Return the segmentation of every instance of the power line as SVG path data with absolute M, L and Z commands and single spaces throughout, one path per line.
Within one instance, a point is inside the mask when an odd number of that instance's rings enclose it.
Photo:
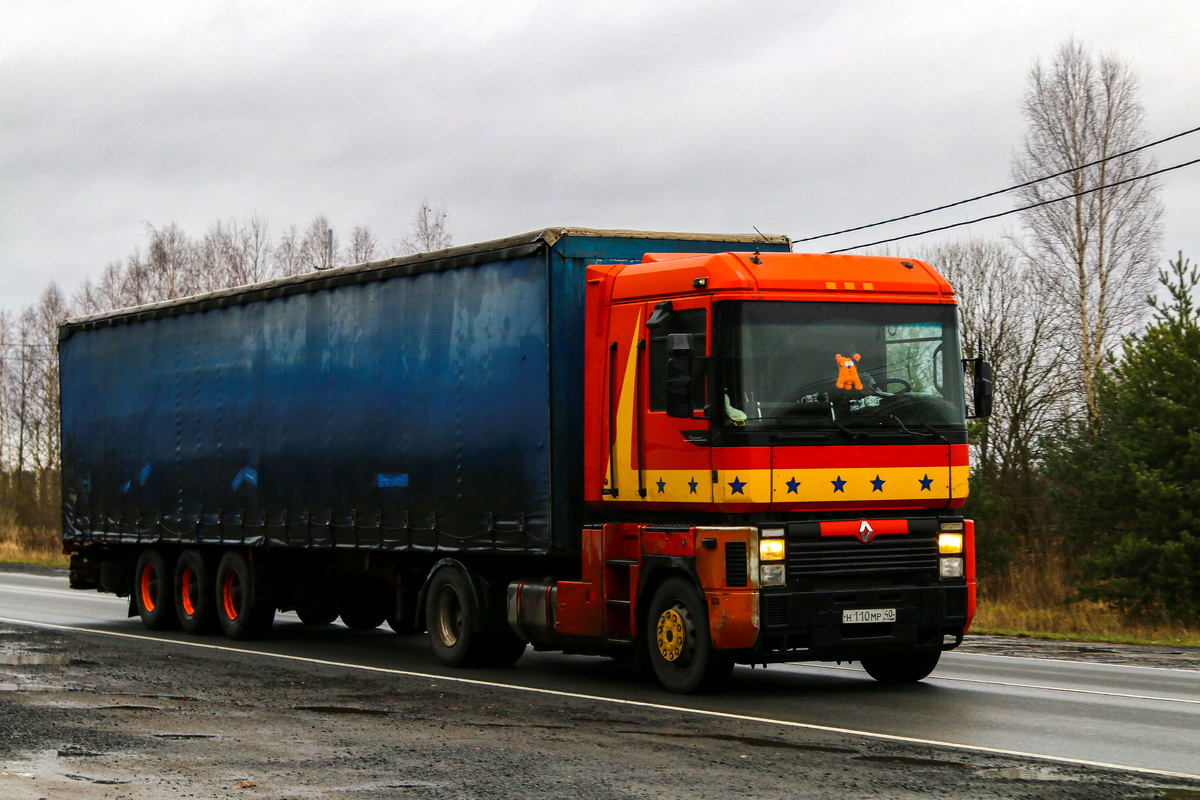
M 1002 189 L 955 202 L 877 222 L 805 238 L 792 239 L 793 243 L 802 243 L 872 228 L 929 214 L 996 196 L 1075 172 L 1118 158 L 1138 152 L 1193 133 L 1200 132 L 1200 127 L 1196 127 L 1135 148 L 1056 173 Z
M 851 251 L 930 234 L 994 219 L 1074 198 L 1148 178 L 1178 169 L 1200 163 L 1200 158 L 1190 161 L 1079 192 L 1013 209 L 1002 212 L 909 234 L 860 245 L 828 251 L 828 253 L 833 254 Z

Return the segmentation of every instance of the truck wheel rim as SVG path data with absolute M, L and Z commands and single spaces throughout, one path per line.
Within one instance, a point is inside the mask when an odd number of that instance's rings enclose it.
M 463 622 L 463 611 L 457 593 L 451 587 L 447 586 L 442 589 L 437 598 L 437 632 L 440 639 L 445 646 L 452 647 L 456 645 L 461 637 Z
M 222 581 L 222 601 L 226 618 L 232 621 L 238 619 L 241 596 L 240 584 L 236 574 L 233 570 L 228 570 Z
M 142 606 L 145 611 L 150 612 L 154 611 L 156 605 L 154 597 L 157 591 L 157 577 L 156 572 L 151 564 L 144 564 L 140 578 L 140 591 Z
M 673 663 L 679 660 L 688 644 L 688 636 L 686 620 L 677 605 L 662 612 L 658 620 L 656 632 L 656 640 L 659 653 L 665 661 Z
M 195 606 L 192 598 L 193 586 L 195 579 L 195 571 L 190 567 L 185 567 L 181 576 L 181 605 L 186 615 L 190 617 L 195 615 Z

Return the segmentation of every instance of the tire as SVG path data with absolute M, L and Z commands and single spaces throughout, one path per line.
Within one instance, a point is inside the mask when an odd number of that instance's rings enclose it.
M 136 608 L 144 626 L 151 630 L 169 630 L 179 627 L 179 620 L 176 614 L 173 596 L 173 570 L 168 568 L 165 557 L 158 549 L 148 548 L 141 552 L 137 561 L 134 576 L 133 594 Z
M 681 694 L 701 693 L 716 689 L 727 681 L 733 668 L 733 660 L 728 654 L 715 649 L 711 641 L 706 608 L 699 593 L 690 580 L 674 575 L 664 581 L 655 592 L 651 602 L 645 635 L 649 662 L 658 681 L 668 691 Z
M 180 554 L 174 573 L 174 606 L 180 625 L 185 632 L 198 635 L 214 633 L 220 628 L 216 612 L 216 585 L 208 562 L 200 551 L 189 549 Z
M 386 584 L 374 579 L 364 577 L 355 583 L 346 582 L 342 593 L 343 601 L 340 610 L 340 616 L 343 623 L 352 630 L 372 630 L 382 625 L 386 619 L 389 609 Z
M 302 596 L 296 605 L 295 612 L 303 624 L 310 626 L 322 626 L 331 624 L 339 617 L 338 610 L 332 598 L 323 593 L 316 593 Z
M 342 610 L 339 616 L 344 625 L 352 630 L 372 630 L 377 628 L 385 622 L 386 614 L 382 609 L 375 608 L 367 604 L 357 603 Z
M 252 564 L 243 552 L 232 550 L 225 553 L 220 562 L 215 577 L 215 590 L 217 613 L 221 628 L 228 637 L 237 640 L 250 640 L 263 638 L 269 634 L 275 613 L 275 607 L 268 590 L 264 572 L 258 565 Z
M 434 653 L 440 663 L 452 667 L 472 666 L 480 661 L 482 637 L 480 632 L 473 630 L 476 625 L 479 612 L 467 577 L 460 570 L 450 567 L 443 567 L 436 572 L 430 580 L 425 603 L 425 615 L 428 634 Z
M 887 684 L 917 683 L 930 675 L 937 665 L 941 655 L 940 651 L 933 651 L 861 658 L 860 663 L 866 672 L 877 681 Z

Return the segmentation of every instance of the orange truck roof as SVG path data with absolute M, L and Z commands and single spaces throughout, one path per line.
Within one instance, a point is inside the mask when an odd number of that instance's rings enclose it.
M 726 253 L 716 254 L 649 253 L 642 262 L 613 269 L 619 277 L 612 300 L 621 301 L 705 292 L 795 293 L 800 292 L 823 295 L 820 299 L 830 299 L 831 295 L 855 295 L 859 301 L 954 303 L 954 293 L 949 283 L 927 263 L 919 260 L 891 257 L 767 252 L 759 253 Z

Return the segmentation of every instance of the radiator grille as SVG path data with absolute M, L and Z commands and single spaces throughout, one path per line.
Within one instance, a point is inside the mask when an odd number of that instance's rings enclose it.
M 856 574 L 887 574 L 929 572 L 936 576 L 938 553 L 936 541 L 931 538 L 914 538 L 906 536 L 880 536 L 865 544 L 851 537 L 830 537 L 817 540 L 803 539 L 788 541 L 788 569 L 790 578 L 817 578 L 823 576 L 845 577 Z
M 764 595 L 762 599 L 764 610 L 765 623 L 769 626 L 786 626 L 789 622 L 789 613 L 788 598 L 784 596 L 773 595 Z
M 726 586 L 733 587 L 743 587 L 748 585 L 748 567 L 747 546 L 745 542 L 725 542 L 725 574 Z
M 967 612 L 967 589 L 964 587 L 947 590 L 944 594 L 945 612 L 947 616 L 966 616 Z

